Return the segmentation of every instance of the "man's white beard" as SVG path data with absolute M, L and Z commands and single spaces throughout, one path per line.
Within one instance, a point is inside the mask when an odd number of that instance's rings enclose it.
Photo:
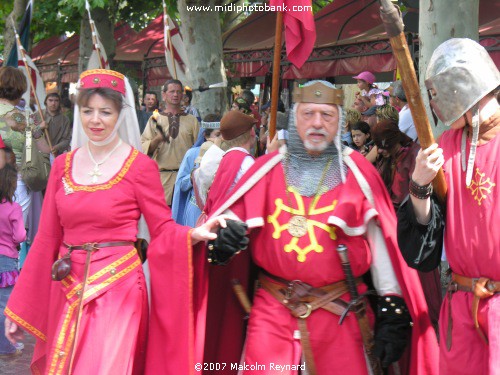
M 320 152 L 321 152 L 327 149 L 329 145 L 327 141 L 323 141 L 319 143 L 314 143 L 308 140 L 305 140 L 304 142 L 304 146 L 307 151 Z

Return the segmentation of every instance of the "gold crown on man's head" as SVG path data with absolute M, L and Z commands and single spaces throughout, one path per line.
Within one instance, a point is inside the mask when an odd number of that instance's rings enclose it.
M 343 104 L 344 97 L 343 90 L 331 88 L 320 82 L 317 82 L 313 84 L 308 86 L 302 86 L 295 82 L 293 93 L 293 102 L 298 103 L 305 103 L 328 104 L 344 105 Z

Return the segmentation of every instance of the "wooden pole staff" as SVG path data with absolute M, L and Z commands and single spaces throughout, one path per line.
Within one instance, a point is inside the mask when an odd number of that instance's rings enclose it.
M 380 10 L 380 15 L 386 29 L 401 76 L 402 83 L 408 102 L 409 107 L 414 121 L 419 141 L 423 149 L 427 148 L 435 142 L 430 123 L 425 108 L 417 78 L 413 62 L 410 55 L 408 46 L 405 35 L 403 31 L 403 24 L 400 10 L 389 0 L 379 0 L 381 5 Z M 434 191 L 442 203 L 445 199 L 447 188 L 443 171 L 441 168 L 433 182 Z
M 36 88 L 33 81 L 31 74 L 31 70 L 29 66 L 28 67 L 28 62 L 26 56 L 26 52 L 23 47 L 18 34 L 14 28 L 16 40 L 17 45 L 22 57 L 27 74 L 30 83 L 31 91 L 35 99 L 41 121 L 44 121 L 44 117 L 38 97 L 36 92 Z M 45 128 L 44 133 L 47 143 L 52 150 L 52 146 L 47 128 Z M 55 157 L 55 152 L 51 151 Z
M 276 126 L 277 112 L 279 91 L 280 69 L 281 54 L 282 36 L 283 12 L 277 12 L 274 50 L 273 67 L 272 80 L 271 103 L 270 113 L 269 134 L 269 138 L 271 141 L 274 137 L 276 130 Z
M 164 18 L 163 16 L 164 24 L 164 28 L 166 28 L 167 37 L 167 41 L 164 41 L 164 42 L 166 49 L 170 50 L 171 59 L 172 67 L 173 67 L 174 79 L 178 79 L 177 76 L 176 67 L 175 63 L 173 46 L 171 38 L 170 29 L 168 22 L 168 17 L 166 5 L 164 0 L 163 0 L 163 4 Z

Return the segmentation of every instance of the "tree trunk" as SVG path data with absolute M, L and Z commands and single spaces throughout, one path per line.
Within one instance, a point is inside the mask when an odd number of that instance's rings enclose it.
M 225 70 L 223 62 L 222 43 L 219 13 L 218 11 L 205 12 L 187 11 L 187 6 L 197 5 L 212 6 L 213 10 L 215 5 L 220 3 L 213 0 L 208 1 L 178 0 L 177 4 L 181 20 L 180 29 L 186 49 L 188 58 L 187 65 L 189 69 L 187 81 L 182 84 L 188 85 L 194 89 L 199 87 L 221 82 L 226 80 Z M 223 114 L 227 108 L 226 88 L 215 88 L 202 92 L 194 91 L 192 104 L 200 111 L 201 118 L 210 113 L 218 113 Z
M 428 64 L 434 50 L 443 42 L 451 38 L 459 38 L 466 37 L 478 41 L 478 30 L 479 0 L 456 0 L 451 3 L 447 1 L 437 0 L 420 0 L 419 35 L 419 67 L 420 85 L 428 113 L 431 119 L 432 116 L 428 102 L 427 92 L 424 81 Z M 436 138 L 447 128 L 440 121 L 438 126 L 433 129 L 434 134 Z
M 112 18 L 108 9 L 96 8 L 91 10 L 92 18 L 99 33 L 101 42 L 106 54 L 111 67 L 113 66 L 112 63 L 114 55 L 115 57 L 116 42 L 114 38 L 114 23 Z M 92 35 L 87 11 L 85 10 L 82 17 L 80 29 L 80 40 L 79 49 L 80 53 L 78 69 L 79 69 L 79 73 L 87 69 L 88 62 L 93 50 L 93 46 Z
M 78 70 L 79 74 L 87 69 L 88 62 L 92 52 L 92 37 L 91 32 L 88 15 L 87 11 L 84 11 L 82 17 L 80 29 L 79 50 L 79 55 Z
M 15 35 L 14 30 L 12 23 L 12 18 L 15 22 L 16 30 L 19 26 L 19 23 L 25 11 L 28 1 L 29 0 L 14 0 L 13 11 L 9 15 L 5 23 L 5 28 L 3 37 L 4 45 L 3 55 L 4 57 L 4 63 L 6 63 L 10 54 L 11 49 L 16 47 Z M 30 49 L 26 48 L 28 51 Z M 20 32 L 19 30 L 16 31 Z
M 113 67 L 112 61 L 115 55 L 116 46 L 116 42 L 114 38 L 114 19 L 112 11 L 110 8 L 94 8 L 91 12 L 96 27 L 100 35 L 100 39 L 103 47 L 107 55 L 107 57 L 111 67 Z

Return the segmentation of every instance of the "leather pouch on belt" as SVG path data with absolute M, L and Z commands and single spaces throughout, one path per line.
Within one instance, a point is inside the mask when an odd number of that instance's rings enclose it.
M 69 255 L 70 254 L 67 254 L 61 258 L 53 263 L 52 268 L 51 275 L 53 280 L 55 281 L 59 281 L 63 280 L 66 276 L 68 276 L 71 270 L 71 259 Z

